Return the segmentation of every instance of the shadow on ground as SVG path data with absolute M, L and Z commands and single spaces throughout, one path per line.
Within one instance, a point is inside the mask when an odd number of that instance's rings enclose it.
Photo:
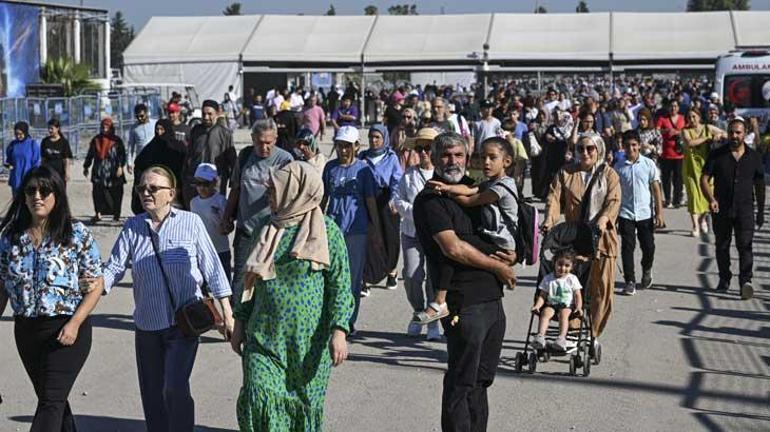
M 146 432 L 144 420 L 98 416 L 82 415 L 75 415 L 78 430 L 86 432 Z M 237 432 L 236 430 L 204 426 L 195 426 L 195 432 Z M 32 416 L 14 416 L 9 418 L 10 420 L 21 423 L 32 423 Z

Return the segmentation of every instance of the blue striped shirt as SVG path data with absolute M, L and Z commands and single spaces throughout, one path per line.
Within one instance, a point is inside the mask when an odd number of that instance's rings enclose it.
M 158 232 L 153 231 L 148 213 L 142 213 L 127 220 L 114 246 L 104 272 L 105 290 L 107 294 L 123 277 L 130 261 L 132 265 L 133 287 L 135 305 L 134 316 L 135 325 L 139 330 L 152 331 L 165 329 L 174 325 L 174 306 L 180 307 L 202 298 L 201 285 L 206 281 L 210 291 L 215 298 L 222 298 L 231 295 L 231 288 L 216 251 L 199 216 L 190 212 L 172 209 Z M 158 247 L 162 263 L 170 282 L 175 304 L 171 303 L 165 281 L 151 242 L 153 239 Z

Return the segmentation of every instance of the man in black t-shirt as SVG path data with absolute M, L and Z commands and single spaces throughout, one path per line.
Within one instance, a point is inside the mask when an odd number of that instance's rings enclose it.
M 444 380 L 442 400 L 442 431 L 485 431 L 488 416 L 487 389 L 493 382 L 501 350 L 506 320 L 501 301 L 503 283 L 513 284 L 515 277 L 511 266 L 515 259 L 477 236 L 475 227 L 479 225 L 478 209 L 463 208 L 450 198 L 441 194 L 440 189 L 424 189 L 415 199 L 413 211 L 417 235 L 424 249 L 434 284 L 447 284 L 439 287 L 448 290 L 447 298 L 450 314 L 442 323 L 447 337 L 448 367 Z M 446 183 L 473 183 L 465 174 L 466 155 L 466 141 L 460 134 L 449 132 L 436 137 L 431 147 L 431 155 L 435 168 L 434 179 Z M 450 276 L 439 275 L 437 270 L 451 267 Z
M 745 145 L 746 123 L 739 116 L 728 123 L 728 144 L 717 149 L 710 154 L 704 167 L 701 179 L 701 187 L 710 204 L 713 220 L 717 262 L 720 280 L 717 290 L 728 291 L 732 274 L 730 268 L 730 245 L 733 230 L 739 255 L 739 281 L 741 297 L 744 301 L 753 297 L 753 253 L 752 246 L 755 222 L 759 229 L 764 223 L 765 189 L 763 164 L 759 153 Z M 756 219 L 754 215 L 754 201 L 755 197 L 757 206 Z M 709 183 L 712 178 L 714 183 L 713 194 Z

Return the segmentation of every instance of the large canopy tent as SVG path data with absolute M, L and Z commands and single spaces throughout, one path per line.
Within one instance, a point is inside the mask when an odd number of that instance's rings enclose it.
M 718 55 L 742 47 L 770 47 L 770 34 L 766 28 L 770 12 L 644 13 L 610 13 L 578 14 L 497 14 L 390 16 L 304 16 L 270 15 L 198 17 L 153 17 L 124 52 L 126 82 L 187 82 L 196 84 L 200 96 L 220 98 L 228 85 L 234 85 L 238 93 L 243 82 L 287 72 L 349 72 L 474 70 L 481 71 L 529 70 L 534 71 L 604 71 L 638 69 L 694 70 L 711 68 Z

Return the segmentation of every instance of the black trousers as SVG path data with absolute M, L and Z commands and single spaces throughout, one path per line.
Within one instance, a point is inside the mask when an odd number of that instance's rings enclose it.
M 634 255 L 636 244 L 636 239 L 638 238 L 642 255 L 641 263 L 644 271 L 652 268 L 655 252 L 654 233 L 654 222 L 652 218 L 640 221 L 635 221 L 618 217 L 619 230 L 622 242 L 621 250 L 624 278 L 626 282 L 636 282 L 635 272 Z
M 72 346 L 64 347 L 56 340 L 61 329 L 69 319 L 69 315 L 52 317 L 24 318 L 16 316 L 14 332 L 17 348 L 26 371 L 33 385 L 38 401 L 30 432 L 73 432 L 77 430 L 68 399 L 72 387 L 89 354 L 92 340 L 92 331 L 90 320 L 86 319 L 80 327 L 76 341 Z
M 443 432 L 482 432 L 487 430 L 488 410 L 487 388 L 492 385 L 499 361 L 506 324 L 506 319 L 500 299 L 489 302 L 464 307 L 459 314 L 459 321 L 454 326 L 450 325 L 451 317 L 445 318 L 442 323 L 446 331 L 448 358 L 448 369 L 444 377 L 443 387 L 441 424 Z
M 683 180 L 682 173 L 683 159 L 667 159 L 659 158 L 659 163 L 661 171 L 662 189 L 663 187 L 664 198 L 667 203 L 671 203 L 678 205 L 683 200 Z M 673 183 L 673 202 L 671 193 L 672 187 Z
M 752 247 L 754 231 L 754 214 L 753 207 L 736 211 L 737 217 L 712 213 L 716 250 L 716 257 L 720 280 L 729 282 L 732 277 L 730 266 L 731 262 L 730 255 L 730 249 L 733 233 L 735 237 L 736 246 L 739 256 L 739 285 L 752 281 L 753 273 L 753 252 Z

